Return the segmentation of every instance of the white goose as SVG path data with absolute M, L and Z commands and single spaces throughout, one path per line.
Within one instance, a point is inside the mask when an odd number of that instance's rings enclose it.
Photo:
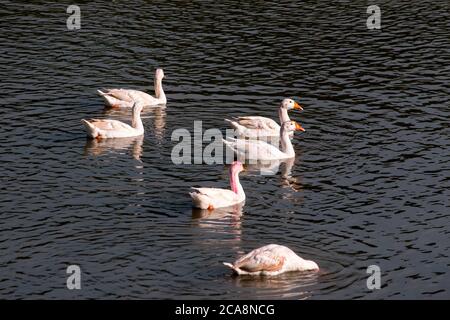
M 232 190 L 215 188 L 192 188 L 194 192 L 189 193 L 192 199 L 193 206 L 202 209 L 214 210 L 215 208 L 228 207 L 243 202 L 246 197 L 242 186 L 239 180 L 239 173 L 244 171 L 243 163 L 236 161 L 231 164 L 229 173 L 231 189 Z
M 155 97 L 152 96 L 142 91 L 126 89 L 109 89 L 105 92 L 100 91 L 102 90 L 97 90 L 98 94 L 103 97 L 107 106 L 112 107 L 124 107 L 129 108 L 133 107 L 133 105 L 136 99 L 140 99 L 144 106 L 152 106 L 160 104 L 166 104 L 167 102 L 166 96 L 163 90 L 162 85 L 162 80 L 164 77 L 164 73 L 162 69 L 157 69 L 155 73 L 154 86 L 155 93 Z
M 280 143 L 281 147 L 279 150 L 276 146 L 261 140 L 254 140 L 236 139 L 231 137 L 227 137 L 227 140 L 222 139 L 225 145 L 235 152 L 239 159 L 254 160 L 273 160 L 286 159 L 295 157 L 295 152 L 289 137 L 290 133 L 294 131 L 306 131 L 301 125 L 294 121 L 288 121 L 283 123 L 280 130 Z
M 134 105 L 132 109 L 132 122 L 131 126 L 127 124 L 117 120 L 107 119 L 93 119 L 87 120 L 83 119 L 81 120 L 85 127 L 87 134 L 90 138 L 102 139 L 107 138 L 123 138 L 130 137 L 139 136 L 144 134 L 144 127 L 141 119 L 140 114 L 143 108 L 142 103 L 138 100 Z
M 270 118 L 258 116 L 242 116 L 244 117 L 239 117 L 234 120 L 225 119 L 225 121 L 229 122 L 236 131 L 237 135 L 245 137 L 254 138 L 265 136 L 279 136 L 280 132 L 280 125 Z M 281 124 L 285 122 L 290 120 L 288 113 L 289 110 L 293 109 L 304 110 L 298 103 L 291 99 L 284 99 L 281 103 L 278 110 L 279 118 Z
M 233 264 L 224 262 L 223 264 L 232 269 L 237 275 L 263 275 L 274 276 L 285 272 L 298 271 L 318 271 L 319 269 L 318 265 L 313 261 L 304 259 L 300 257 L 287 247 L 275 244 L 270 244 L 254 250 L 235 261 Z

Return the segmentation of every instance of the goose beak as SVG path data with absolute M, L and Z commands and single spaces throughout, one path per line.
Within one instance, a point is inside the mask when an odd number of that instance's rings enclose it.
M 295 125 L 295 130 L 298 131 L 304 131 L 302 132 L 306 131 L 300 124 L 296 122 Z
M 297 102 L 294 102 L 294 109 L 301 110 L 303 111 L 302 105 L 301 107 Z

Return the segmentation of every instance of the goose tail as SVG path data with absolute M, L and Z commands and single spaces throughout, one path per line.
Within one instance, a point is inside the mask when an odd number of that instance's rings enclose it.
M 121 105 L 121 101 L 110 95 L 106 92 L 99 90 L 97 90 L 97 93 L 103 98 L 106 105 L 110 107 L 119 106 Z

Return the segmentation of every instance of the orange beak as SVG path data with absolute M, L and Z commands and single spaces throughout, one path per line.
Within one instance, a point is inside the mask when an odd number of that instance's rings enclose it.
M 298 131 L 304 131 L 302 132 L 306 131 L 300 124 L 296 122 L 295 125 L 295 130 Z
M 302 106 L 301 106 L 296 102 L 294 102 L 294 109 L 301 110 L 303 110 Z

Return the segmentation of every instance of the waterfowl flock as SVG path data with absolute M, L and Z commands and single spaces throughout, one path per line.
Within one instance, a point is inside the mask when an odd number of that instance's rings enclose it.
M 263 161 L 292 160 L 295 156 L 295 151 L 291 141 L 294 131 L 306 131 L 299 123 L 290 119 L 288 110 L 303 110 L 303 107 L 291 99 L 284 99 L 278 108 L 279 124 L 275 120 L 259 116 L 243 116 L 232 119 L 224 119 L 234 128 L 236 138 L 228 137 L 222 141 L 225 146 L 234 152 L 238 159 Z M 106 106 L 112 108 L 126 108 L 131 109 L 131 124 L 111 119 L 81 119 L 89 138 L 98 140 L 116 138 L 130 138 L 144 135 L 144 128 L 140 114 L 144 107 L 151 106 L 164 105 L 168 102 L 162 86 L 164 75 L 163 69 L 157 69 L 155 73 L 154 84 L 155 97 L 151 96 L 145 92 L 131 89 L 109 89 L 97 90 L 98 94 L 103 98 Z M 272 276 L 291 271 L 316 271 L 320 269 L 315 262 L 301 258 L 290 249 L 281 245 L 271 244 L 256 249 L 238 259 L 233 263 L 222 263 L 232 269 L 236 275 L 259 275 Z M 243 163 L 235 160 L 231 165 L 229 171 L 230 189 L 226 189 L 202 187 L 193 187 L 189 194 L 192 200 L 193 207 L 211 211 L 220 208 L 230 207 L 244 203 L 246 196 L 239 179 L 239 173 L 245 170 Z M 264 140 L 273 136 L 280 143 L 278 147 L 269 142 Z

